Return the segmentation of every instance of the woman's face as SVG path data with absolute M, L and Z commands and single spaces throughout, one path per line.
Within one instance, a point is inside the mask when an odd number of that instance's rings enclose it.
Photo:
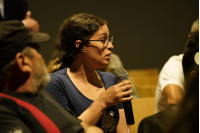
M 95 69 L 104 67 L 109 64 L 110 59 L 111 59 L 110 55 L 112 54 L 111 49 L 115 48 L 114 47 L 109 40 L 109 30 L 107 26 L 108 25 L 104 25 L 99 28 L 99 30 L 88 40 L 90 45 L 86 46 L 85 53 L 86 56 L 85 61 L 87 63 L 92 67 L 96 68 Z

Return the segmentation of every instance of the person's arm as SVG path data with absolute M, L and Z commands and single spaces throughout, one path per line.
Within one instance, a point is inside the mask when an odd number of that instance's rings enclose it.
M 48 83 L 44 89 L 52 94 L 63 108 L 68 109 L 70 110 L 67 96 L 67 93 L 65 89 L 65 86 L 62 80 L 59 76 L 51 75 L 50 74 L 51 79 L 49 83 Z
M 124 109 L 119 109 L 120 118 L 119 123 L 117 127 L 117 133 L 130 133 L 128 132 L 129 130 L 129 126 L 127 124 L 125 116 Z
M 165 86 L 162 93 L 167 97 L 167 105 L 172 104 L 177 104 L 182 100 L 184 93 L 180 87 L 178 85 L 174 84 L 169 84 Z
M 132 100 L 133 98 L 133 96 L 127 97 L 126 96 L 131 94 L 132 90 L 130 89 L 131 87 L 131 82 L 129 81 L 122 81 L 124 82 L 120 82 L 120 83 L 113 86 L 112 86 L 106 90 L 95 100 L 94 101 L 78 118 L 90 124 L 91 125 L 95 125 L 99 119 L 102 113 L 107 107 L 118 104 L 122 102 L 126 102 Z M 127 90 L 129 91 L 126 91 Z

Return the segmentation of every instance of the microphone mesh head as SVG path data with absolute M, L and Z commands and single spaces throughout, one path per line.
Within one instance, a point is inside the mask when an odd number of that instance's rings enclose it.
M 120 82 L 124 80 L 129 80 L 129 76 L 127 71 L 125 70 L 121 70 L 117 72 L 116 76 L 118 81 Z

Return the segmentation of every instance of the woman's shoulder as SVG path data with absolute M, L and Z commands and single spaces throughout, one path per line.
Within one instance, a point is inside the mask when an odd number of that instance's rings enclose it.
M 51 77 L 62 77 L 62 76 L 67 74 L 66 71 L 67 71 L 67 67 L 66 67 L 62 69 L 50 74 Z
M 68 81 L 68 78 L 66 70 L 67 72 L 67 68 L 64 68 L 62 69 L 50 74 L 51 79 L 50 82 L 51 83 L 60 82 L 58 83 L 62 82 L 63 82 L 63 83 Z
M 50 82 L 47 84 L 45 88 L 47 89 L 49 88 L 51 89 L 58 88 L 56 89 L 61 88 L 66 88 L 66 86 L 70 84 L 70 81 L 68 77 L 66 72 L 66 68 L 64 68 L 60 70 L 50 74 Z

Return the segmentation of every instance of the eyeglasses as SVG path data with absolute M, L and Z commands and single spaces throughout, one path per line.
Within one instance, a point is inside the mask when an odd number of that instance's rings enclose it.
M 106 40 L 105 39 L 103 40 L 85 40 L 88 41 L 101 41 L 103 44 L 104 49 L 106 46 L 107 48 L 109 41 L 112 45 L 113 41 L 113 36 L 111 37 Z

